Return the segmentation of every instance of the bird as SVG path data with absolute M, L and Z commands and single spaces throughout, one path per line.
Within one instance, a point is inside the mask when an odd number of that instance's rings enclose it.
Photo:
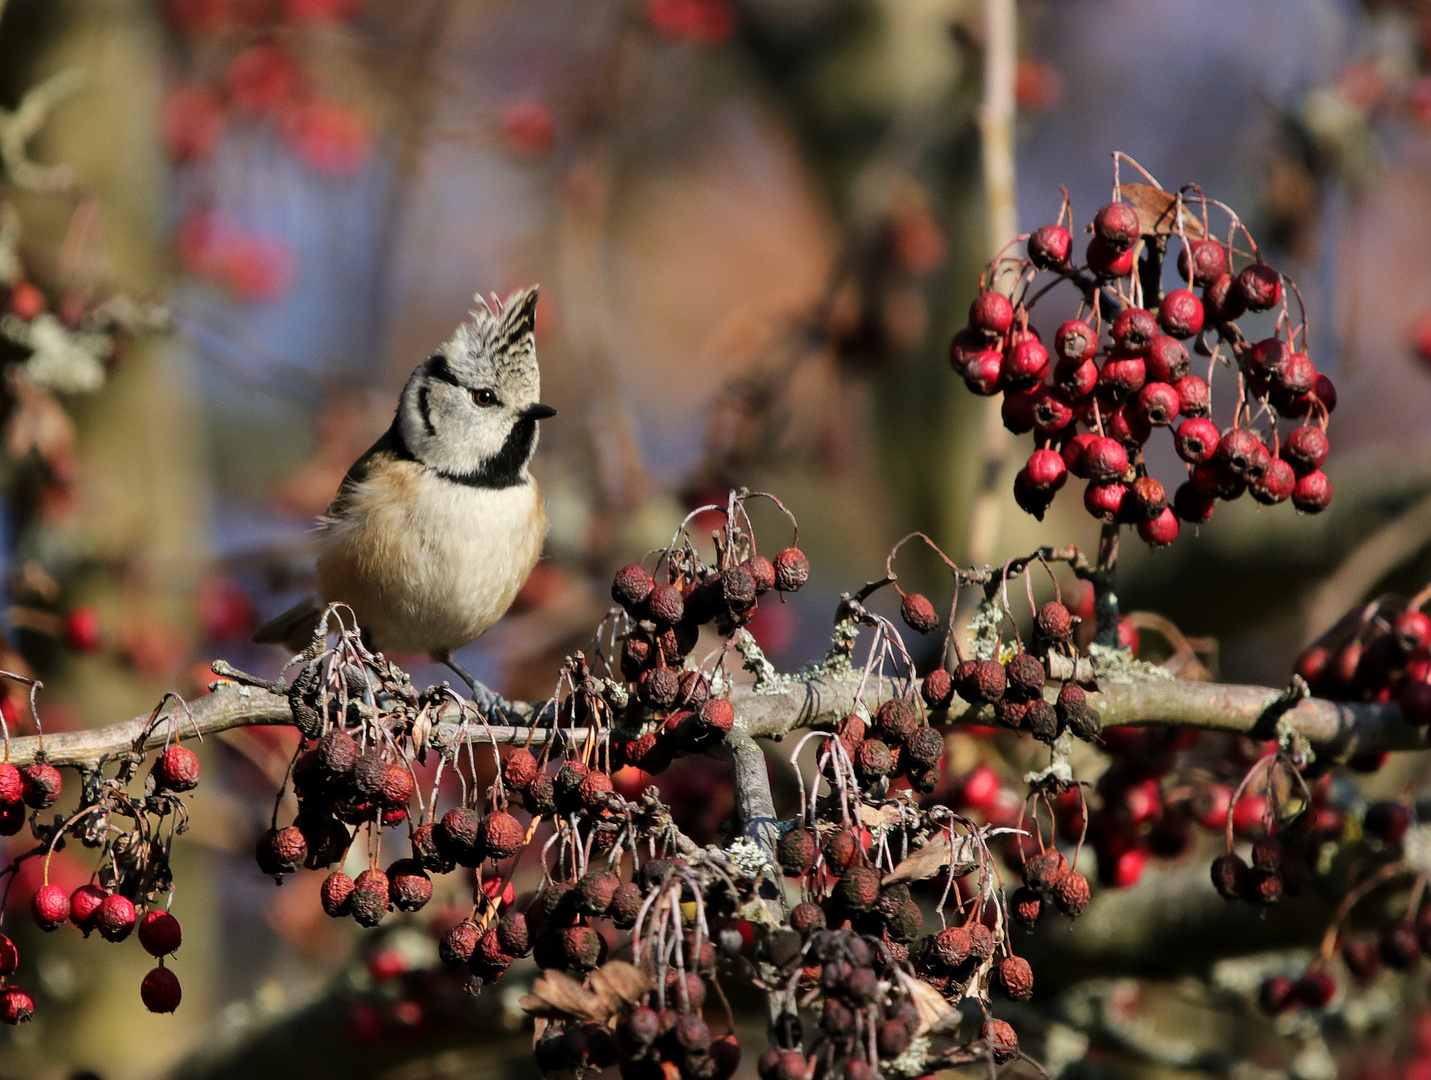
M 317 596 L 310 596 L 256 630 L 253 642 L 281 644 L 296 654 L 312 643 L 329 604 L 344 603 L 373 651 L 426 655 L 453 670 L 488 706 L 499 699 L 453 658 L 453 653 L 485 632 L 507 611 L 540 558 L 548 527 L 542 493 L 528 469 L 538 442 L 538 423 L 557 414 L 540 400 L 540 376 L 535 347 L 536 285 L 512 293 L 505 301 L 476 296 L 476 306 L 446 343 L 415 368 L 401 393 L 391 426 L 348 470 L 333 501 L 317 523 Z

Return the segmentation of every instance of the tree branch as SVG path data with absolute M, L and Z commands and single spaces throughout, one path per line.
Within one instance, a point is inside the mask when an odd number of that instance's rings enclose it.
M 1359 754 L 1431 748 L 1428 729 L 1409 724 L 1395 704 L 1338 703 L 1263 687 L 1149 678 L 1128 682 L 1107 682 L 1088 699 L 1101 712 L 1104 726 L 1149 725 L 1196 728 L 1267 739 L 1276 736 L 1279 719 L 1337 761 Z M 738 725 L 725 745 L 736 767 L 737 804 L 743 828 L 773 814 L 763 756 L 753 738 L 779 738 L 799 728 L 829 728 L 853 708 L 862 680 L 861 671 L 838 662 L 756 689 L 738 685 L 731 694 Z M 226 682 L 185 709 L 170 710 L 155 723 L 142 749 L 239 728 L 292 723 L 287 697 L 268 690 Z M 54 765 L 92 768 L 105 758 L 129 752 L 151 721 L 147 715 L 103 727 L 43 735 L 10 739 L 8 760 L 24 763 L 34 759 L 41 750 Z M 546 703 L 502 703 L 506 719 L 536 721 L 532 742 L 542 744 L 553 735 Z M 465 738 L 508 744 L 525 742 L 532 727 L 522 723 L 488 727 L 468 722 Z M 937 723 L 988 722 L 987 712 L 960 705 L 932 718 Z M 890 680 L 871 680 L 864 688 L 864 705 L 871 710 L 897 692 Z M 443 747 L 459 737 L 459 724 L 444 720 L 433 727 L 432 746 Z M 581 739 L 585 730 L 561 729 L 566 736 Z

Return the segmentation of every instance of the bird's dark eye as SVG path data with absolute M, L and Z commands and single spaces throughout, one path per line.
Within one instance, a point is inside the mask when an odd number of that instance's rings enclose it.
M 492 406 L 498 403 L 498 399 L 493 391 L 487 388 L 482 388 L 473 391 L 473 397 L 476 403 L 480 406 Z

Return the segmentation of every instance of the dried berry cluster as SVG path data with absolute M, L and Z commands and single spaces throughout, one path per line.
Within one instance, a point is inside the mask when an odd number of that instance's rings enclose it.
M 1421 609 L 1431 597 L 1426 590 L 1409 600 L 1389 594 L 1353 609 L 1303 651 L 1294 668 L 1315 695 L 1341 701 L 1397 701 L 1408 722 L 1423 726 L 1431 722 L 1431 618 Z
M 968 325 L 953 338 L 949 362 L 975 394 L 1003 394 L 1004 425 L 1017 434 L 1034 432 L 1036 448 L 1014 481 L 1018 505 L 1040 519 L 1070 475 L 1085 481 L 1084 506 L 1103 523 L 1135 525 L 1141 537 L 1154 547 L 1172 543 L 1182 522 L 1201 524 L 1209 519 L 1217 502 L 1248 494 L 1268 506 L 1289 500 L 1301 511 L 1316 513 L 1328 506 L 1332 487 L 1321 467 L 1328 453 L 1326 422 L 1336 400 L 1334 387 L 1307 356 L 1305 315 L 1291 316 L 1282 276 L 1263 262 L 1250 235 L 1235 214 L 1189 187 L 1172 194 L 1153 184 L 1118 184 L 1115 171 L 1114 199 L 1094 214 L 1083 266 L 1075 264 L 1067 198 L 1057 223 L 1042 226 L 1026 237 L 1026 257 L 1000 256 L 986 270 Z M 1080 293 L 1078 309 L 1052 333 L 1052 356 L 1032 318 L 1036 302 L 1064 281 Z M 1188 475 L 1172 494 L 1149 470 L 1144 449 L 1158 428 L 1167 428 Z M 1210 381 L 1219 364 L 1236 372 L 1237 396 L 1228 427 L 1214 423 Z M 1237 320 L 1263 311 L 1276 320 L 1270 336 L 1249 341 Z M 1179 240 L 1177 268 L 1184 285 L 1163 293 L 1163 262 L 1172 238 Z M 1208 219 L 1214 207 L 1229 218 L 1227 241 L 1214 238 Z M 1193 355 L 1208 358 L 1207 379 L 1192 371 Z M 1283 436 L 1277 428 L 1283 418 L 1296 425 Z M 1245 257 L 1236 244 L 1241 237 L 1252 251 Z
M 144 796 L 137 799 L 127 790 L 146 757 L 140 748 L 149 738 L 159 716 L 158 709 L 114 778 L 91 777 L 82 790 L 79 808 L 67 816 L 57 814 L 48 825 L 35 813 L 28 819 L 37 846 L 17 856 L 5 870 L 7 895 L 23 862 L 34 857 L 44 861 L 43 882 L 29 898 L 32 918 L 41 931 L 52 932 L 69 923 L 88 937 L 96 930 L 105 941 L 122 942 L 135 932 L 142 947 L 160 963 L 143 978 L 139 995 L 151 1012 L 174 1012 L 181 1000 L 181 984 L 164 962 L 182 943 L 181 925 L 173 915 L 157 906 L 160 897 L 173 892 L 168 850 L 174 836 L 187 828 L 187 812 L 180 795 L 196 788 L 201 770 L 196 755 L 182 746 L 170 745 L 157 756 L 144 780 Z M 14 835 L 25 824 L 25 809 L 46 810 L 59 801 L 63 788 L 61 773 L 45 760 L 19 768 L 8 762 L 0 765 L 0 819 L 4 835 Z M 71 839 L 104 853 L 89 882 L 71 891 L 49 882 L 48 867 L 54 852 L 63 850 Z M 0 992 L 0 1022 L 15 1024 L 29 1019 L 34 1009 L 34 998 L 18 985 L 6 985 Z M 19 956 L 12 940 L 0 933 L 0 985 L 18 970 Z

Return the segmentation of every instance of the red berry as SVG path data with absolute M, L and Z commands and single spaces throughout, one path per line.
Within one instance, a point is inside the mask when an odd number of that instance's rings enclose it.
M 1155 337 L 1149 348 L 1145 360 L 1148 378 L 1153 381 L 1174 383 L 1188 375 L 1190 368 L 1190 359 L 1186 347 L 1177 338 L 1164 334 Z
M 19 282 L 13 288 L 10 300 L 11 311 L 18 318 L 27 322 L 36 318 L 45 311 L 47 305 L 42 292 L 30 282 Z
M 153 956 L 158 957 L 175 952 L 181 944 L 182 934 L 180 923 L 168 912 L 155 910 L 146 913 L 138 925 L 138 938 L 142 947 Z
M 1005 387 L 1006 392 L 1001 405 L 1001 415 L 1005 428 L 1014 434 L 1024 434 L 1032 430 L 1034 426 L 1033 409 L 1037 390 L 1023 390 L 1012 387 Z
M 1398 645 L 1404 654 L 1412 654 L 1426 648 L 1431 642 L 1431 618 L 1424 612 L 1412 609 L 1404 612 L 1396 618 L 1393 624 L 1393 632 L 1396 636 Z
M 87 936 L 94 928 L 99 909 L 108 894 L 106 890 L 95 884 L 87 884 L 75 889 L 70 898 L 70 921 Z
M 1057 224 L 1042 225 L 1032 233 L 1027 244 L 1029 258 L 1037 268 L 1045 270 L 1059 270 L 1068 268 L 1071 251 L 1072 239 L 1068 230 Z
M 1072 423 L 1074 414 L 1067 396 L 1061 389 L 1046 386 L 1038 388 L 1032 398 L 1032 420 L 1034 428 L 1043 434 L 1050 435 L 1062 431 Z
M 0 1023 L 13 1026 L 27 1021 L 31 1018 L 35 1008 L 34 998 L 20 986 L 10 985 L 0 991 Z
M 1291 353 L 1284 342 L 1275 337 L 1259 340 L 1244 354 L 1243 361 L 1246 369 L 1254 378 L 1269 381 L 1276 379 L 1284 372 L 1289 362 Z
M 31 900 L 31 910 L 36 925 L 43 931 L 53 931 L 69 919 L 70 911 L 70 899 L 64 888 L 55 884 L 45 884 L 35 891 Z
M 1216 504 L 1216 497 L 1200 493 L 1191 482 L 1184 482 L 1176 491 L 1173 502 L 1173 510 L 1180 520 L 1193 524 L 1205 523 L 1213 514 Z
M 809 576 L 809 562 L 805 555 L 798 548 L 792 547 L 779 552 L 773 561 L 775 572 L 775 588 L 779 591 L 796 591 L 805 584 Z
M 1318 373 L 1314 382 L 1312 393 L 1324 406 L 1327 413 L 1334 412 L 1337 402 L 1337 395 L 1334 384 L 1324 373 Z
M 1264 979 L 1259 989 L 1259 1004 L 1265 1013 L 1274 1016 L 1282 1014 L 1297 1003 L 1296 987 L 1292 979 L 1283 975 L 1272 975 Z
M 921 634 L 926 634 L 937 628 L 939 624 L 938 616 L 932 604 L 927 597 L 917 593 L 908 593 L 903 598 L 901 604 L 901 617 L 910 628 Z
M 1118 482 L 1104 484 L 1090 483 L 1085 491 L 1084 500 L 1085 507 L 1091 515 L 1103 521 L 1112 522 L 1119 520 L 1127 492 L 1125 485 Z
M 1186 417 L 1206 417 L 1210 411 L 1210 393 L 1207 383 L 1200 377 L 1188 374 L 1173 385 L 1179 396 L 1180 414 Z
M 1332 486 L 1328 477 L 1320 470 L 1314 470 L 1297 479 L 1291 496 L 1294 506 L 1300 511 L 1307 513 L 1319 513 L 1329 505 L 1332 497 Z
M 1178 272 L 1186 280 L 1190 279 L 1194 285 L 1206 286 L 1225 274 L 1227 270 L 1227 257 L 1226 250 L 1221 243 L 1213 240 L 1193 240 L 1180 252 L 1178 259 Z
M 22 803 L 24 791 L 24 783 L 23 776 L 17 766 L 8 762 L 0 763 L 0 806 L 9 807 L 19 807 Z M 21 817 L 23 821 L 23 811 Z
M 1114 859 L 1108 878 L 1108 884 L 1115 888 L 1130 888 L 1140 880 L 1145 870 L 1147 861 L 1147 852 L 1140 848 L 1132 848 L 1117 855 Z
M 1214 455 L 1214 461 L 1234 476 L 1247 480 L 1253 479 L 1264 471 L 1270 463 L 1270 456 L 1261 442 L 1251 431 L 1245 428 L 1233 428 L 1221 437 Z
M 12 974 L 19 968 L 19 953 L 12 940 L 4 934 L 0 934 L 0 978 L 6 977 Z
M 985 291 L 980 293 L 970 307 L 969 320 L 971 325 L 992 334 L 1001 336 L 1009 331 L 1013 322 L 1014 312 L 1010 300 L 1002 294 L 992 291 Z
M 1282 447 L 1280 456 L 1287 461 L 1299 476 L 1321 468 L 1329 452 L 1329 442 L 1321 428 L 1313 426 L 1302 426 L 1293 430 L 1287 437 Z
M 1217 427 L 1211 420 L 1204 418 L 1193 418 L 1182 421 L 1175 434 L 1174 443 L 1176 451 L 1183 460 L 1191 464 L 1196 464 L 1210 460 L 1216 451 L 1221 435 Z
M 1098 345 L 1098 335 L 1087 322 L 1080 320 L 1070 320 L 1061 324 L 1055 334 L 1054 342 L 1055 350 L 1061 360 L 1078 363 L 1090 359 L 1095 355 Z
M 1139 393 L 1137 401 L 1137 413 L 1150 426 L 1170 426 L 1179 414 L 1181 403 L 1177 392 L 1172 386 L 1164 382 L 1152 382 L 1146 384 Z
M 1246 305 L 1240 290 L 1236 285 L 1236 281 L 1231 275 L 1223 273 L 1205 286 L 1203 296 L 1206 323 L 1215 325 L 1234 321 L 1246 311 Z
M 1142 388 L 1146 381 L 1146 366 L 1142 357 L 1114 354 L 1104 361 L 1098 381 L 1100 386 L 1105 386 L 1120 397 L 1135 394 Z
M 181 1003 L 182 993 L 179 981 L 172 971 L 163 967 L 155 967 L 142 980 L 140 991 L 141 999 L 147 1010 L 154 1013 L 173 1013 Z
M 160 757 L 156 765 L 156 781 L 161 788 L 174 792 L 187 792 L 198 786 L 200 774 L 200 761 L 193 752 L 182 746 L 175 745 L 167 748 Z
M 1047 375 L 1049 361 L 1047 352 L 1043 345 L 1035 340 L 1025 340 L 1013 347 L 1002 366 L 1001 375 L 1004 385 L 1014 389 L 1025 389 L 1041 383 Z
M 113 942 L 122 941 L 128 937 L 135 927 L 137 920 L 137 914 L 134 904 L 125 896 L 115 893 L 107 895 L 95 914 L 95 924 L 102 937 Z
M 1069 473 L 1081 479 L 1088 479 L 1086 455 L 1089 445 L 1098 438 L 1094 433 L 1085 432 L 1074 436 L 1065 446 L 1063 450 L 1064 461 Z
M 1170 545 L 1177 537 L 1179 532 L 1179 521 L 1171 509 L 1165 508 L 1156 518 L 1140 522 L 1137 527 L 1140 537 L 1151 546 L 1158 547 Z
M 1131 205 L 1123 202 L 1112 202 L 1103 206 L 1096 212 L 1093 222 L 1093 230 L 1096 237 L 1112 248 L 1119 251 L 1129 248 L 1137 242 L 1141 234 L 1141 225 L 1138 213 Z
M 1204 323 L 1204 309 L 1201 301 L 1190 289 L 1176 289 L 1166 294 L 1159 308 L 1158 323 L 1167 334 L 1180 339 L 1192 337 L 1199 333 Z
M 1096 236 L 1090 240 L 1086 250 L 1086 259 L 1089 269 L 1100 278 L 1116 278 L 1126 276 L 1132 272 L 1134 265 L 1134 248 L 1130 247 L 1120 250 L 1112 247 Z
M 1294 398 L 1309 393 L 1315 384 L 1317 372 L 1309 357 L 1302 353 L 1290 353 L 1285 369 L 1275 378 L 1276 385 L 1281 395 L 1279 401 L 1289 396 Z
M 1248 309 L 1254 311 L 1268 310 L 1281 300 L 1282 286 L 1280 275 L 1264 263 L 1259 262 L 1245 267 L 1237 277 L 1238 290 Z
M 1067 469 L 1063 456 L 1052 450 L 1040 449 L 1034 451 L 1028 460 L 1024 470 L 1029 482 L 1036 490 L 1047 491 L 1058 491 L 1066 481 Z
M 964 370 L 964 381 L 970 391 L 981 396 L 992 396 L 998 392 L 1003 364 L 1002 354 L 993 350 L 984 350 L 971 357 Z
M 495 811 L 484 818 L 478 832 L 479 842 L 491 858 L 502 859 L 510 857 L 520 851 L 525 843 L 525 830 L 517 819 L 506 813 L 499 811 Z
M 632 564 L 621 569 L 615 576 L 611 590 L 612 599 L 629 612 L 643 604 L 649 596 L 655 584 L 650 574 L 640 564 Z
M 1080 361 L 1060 361 L 1054 372 L 1054 380 L 1060 389 L 1072 402 L 1084 398 L 1093 391 L 1097 384 L 1099 372 L 1098 365 L 1091 359 Z
M 1152 477 L 1142 476 L 1129 485 L 1123 510 L 1134 521 L 1151 521 L 1163 513 L 1168 505 L 1166 491 L 1161 482 Z
M 1089 478 L 1096 483 L 1107 483 L 1121 479 L 1128 470 L 1128 458 L 1124 447 L 1116 440 L 1106 437 L 1097 437 L 1089 443 L 1084 454 L 1083 467 Z
M 1263 474 L 1249 482 L 1248 490 L 1255 500 L 1264 505 L 1275 505 L 1287 500 L 1292 494 L 1296 481 L 1293 470 L 1287 462 L 1279 458 L 1273 460 Z
M 70 611 L 66 617 L 64 627 L 64 636 L 66 644 L 74 651 L 84 654 L 92 654 L 98 652 L 102 645 L 100 616 L 97 610 L 88 606 L 81 606 Z
M 1150 347 L 1154 339 L 1159 336 L 1158 324 L 1152 313 L 1142 308 L 1130 307 L 1120 312 L 1114 319 L 1110 328 L 1110 335 L 1117 350 L 1127 355 L 1140 356 L 1144 355 Z

